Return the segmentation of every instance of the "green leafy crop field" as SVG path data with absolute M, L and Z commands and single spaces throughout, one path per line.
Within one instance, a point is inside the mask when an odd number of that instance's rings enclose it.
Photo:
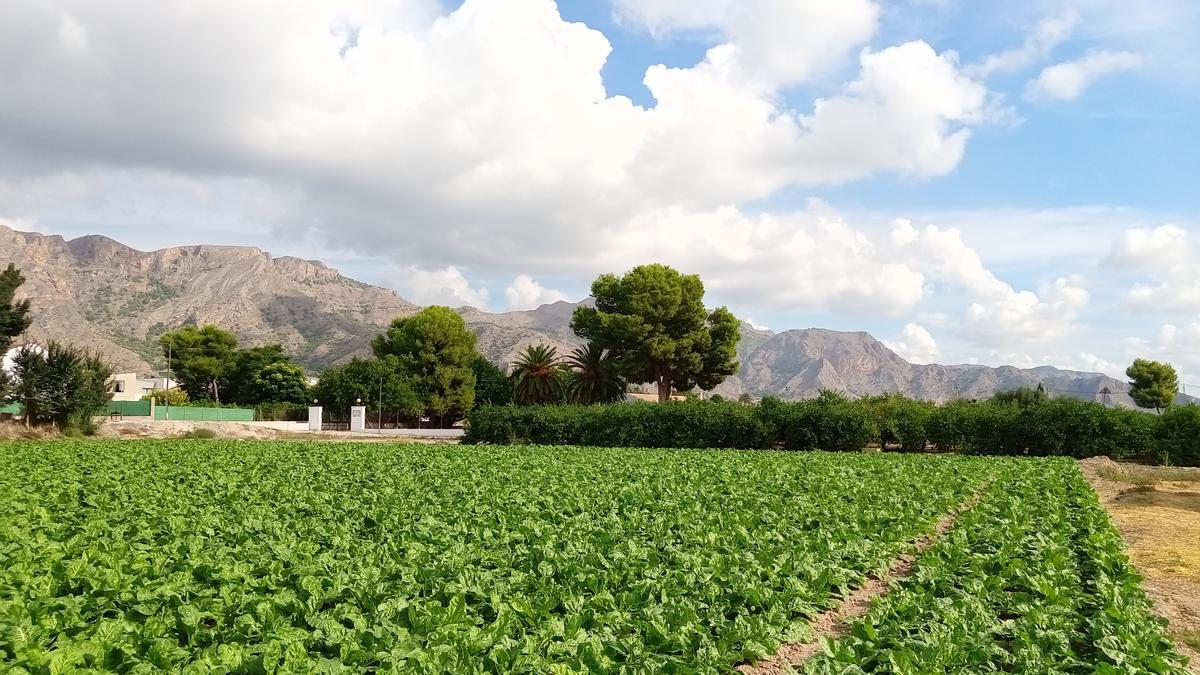
M 1119 540 L 1071 462 L 919 455 L 272 443 L 237 441 L 63 441 L 0 444 L 0 669 L 16 672 L 382 672 L 431 673 L 721 672 L 768 655 L 782 642 L 809 639 L 808 621 L 872 573 L 880 573 L 947 512 L 988 486 L 979 504 L 920 558 L 915 575 L 882 599 L 848 636 L 805 666 L 815 672 L 981 672 L 989 664 L 1033 672 L 1176 672 L 1173 654 L 1119 550 Z

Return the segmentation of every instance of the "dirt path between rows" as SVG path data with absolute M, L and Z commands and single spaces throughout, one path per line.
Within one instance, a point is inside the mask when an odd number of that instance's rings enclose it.
M 1154 603 L 1155 611 L 1169 622 L 1169 633 L 1179 651 L 1190 658 L 1190 672 L 1200 674 L 1200 469 L 1177 469 L 1118 463 L 1103 456 L 1079 461 L 1080 469 L 1095 491 L 1127 544 L 1127 552 L 1133 564 L 1145 578 L 1143 586 Z
M 848 634 L 852 622 L 866 615 L 874 598 L 887 594 L 894 582 L 913 575 L 917 557 L 931 546 L 942 535 L 951 529 L 959 516 L 977 504 L 990 486 L 987 481 L 974 494 L 940 519 L 931 531 L 916 538 L 913 552 L 902 554 L 893 560 L 888 570 L 882 575 L 870 574 L 862 585 L 854 589 L 835 607 L 815 615 L 810 623 L 812 637 L 807 641 L 782 644 L 773 656 L 754 664 L 743 664 L 736 670 L 746 675 L 785 675 L 821 651 L 824 639 L 835 639 Z

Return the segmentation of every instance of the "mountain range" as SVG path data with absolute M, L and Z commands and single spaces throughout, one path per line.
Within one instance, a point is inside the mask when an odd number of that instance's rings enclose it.
M 157 339 L 165 331 L 184 324 L 217 324 L 234 333 L 243 345 L 280 343 L 312 372 L 368 351 L 368 341 L 395 317 L 413 314 L 419 307 L 390 290 L 349 279 L 319 261 L 278 257 L 253 247 L 196 245 L 143 252 L 97 234 L 68 240 L 59 236 L 17 231 L 0 225 L 0 265 L 15 264 L 27 278 L 20 295 L 32 299 L 35 320 L 27 335 L 28 341 L 65 340 L 95 348 L 120 370 L 151 374 L 165 368 Z M 740 370 L 714 391 L 728 397 L 776 395 L 788 399 L 812 397 L 823 387 L 857 395 L 897 392 L 933 401 L 985 397 L 997 391 L 1042 384 L 1050 393 L 1131 406 L 1127 383 L 1101 374 L 1062 370 L 1048 366 L 1030 369 L 968 365 L 921 365 L 909 363 L 869 334 L 812 328 L 774 333 L 743 324 L 739 350 Z M 528 344 L 547 343 L 564 352 L 580 343 L 569 327 L 570 314 L 579 303 L 557 302 L 533 310 L 493 313 L 466 307 L 457 310 L 478 337 L 478 350 L 500 366 L 511 362 Z

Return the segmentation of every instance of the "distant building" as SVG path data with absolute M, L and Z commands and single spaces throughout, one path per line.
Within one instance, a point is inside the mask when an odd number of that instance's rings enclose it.
M 175 381 L 165 377 L 143 378 L 136 373 L 121 373 L 110 376 L 109 381 L 113 393 L 112 401 L 139 401 L 152 391 L 177 387 L 178 385 Z

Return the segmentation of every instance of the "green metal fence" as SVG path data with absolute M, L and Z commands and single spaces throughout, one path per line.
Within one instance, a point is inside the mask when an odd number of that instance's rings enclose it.
M 151 415 L 151 401 L 110 401 L 108 405 L 106 414 L 111 415 L 118 414 L 122 416 L 141 417 L 147 417 Z
M 208 408 L 184 406 L 184 407 L 173 406 L 169 408 L 165 406 L 156 406 L 154 410 L 154 420 L 188 421 L 235 422 L 249 422 L 254 420 L 254 410 L 250 408 Z

